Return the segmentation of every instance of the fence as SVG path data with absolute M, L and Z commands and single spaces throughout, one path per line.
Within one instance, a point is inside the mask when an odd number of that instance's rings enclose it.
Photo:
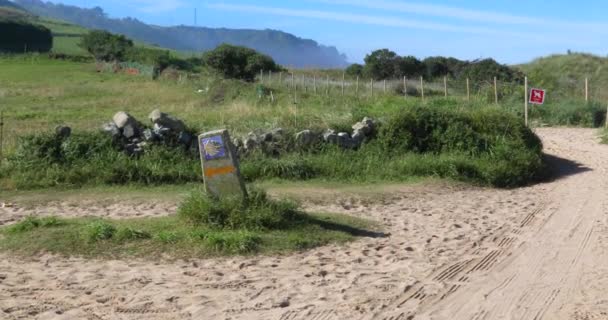
M 276 73 L 261 71 L 256 80 L 262 85 L 272 87 L 279 88 L 297 100 L 298 94 L 319 95 L 338 97 L 352 96 L 370 99 L 388 95 L 401 96 L 405 99 L 412 98 L 417 98 L 423 101 L 431 97 L 460 98 L 469 101 L 474 98 L 498 105 L 505 101 L 512 104 L 514 100 L 519 101 L 527 122 L 529 92 L 530 88 L 543 88 L 544 84 L 530 81 L 527 77 L 522 82 L 507 82 L 496 77 L 483 81 L 473 81 L 469 78 L 457 79 L 446 76 L 438 79 L 427 79 L 423 77 L 379 80 L 367 79 L 360 77 L 347 77 L 344 73 L 340 75 L 319 73 L 315 74 L 310 71 L 292 72 L 280 72 Z M 608 100 L 608 91 L 602 90 L 601 85 L 593 86 L 589 77 L 582 80 L 563 78 L 549 86 L 546 101 L 547 105 L 562 100 L 579 100 L 588 103 L 602 103 Z M 274 100 L 278 93 L 269 90 L 270 94 Z

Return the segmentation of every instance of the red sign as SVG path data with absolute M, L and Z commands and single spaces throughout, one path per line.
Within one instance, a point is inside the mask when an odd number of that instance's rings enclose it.
M 531 89 L 529 101 L 532 104 L 536 104 L 541 105 L 544 103 L 545 97 L 545 90 L 532 88 L 534 89 Z

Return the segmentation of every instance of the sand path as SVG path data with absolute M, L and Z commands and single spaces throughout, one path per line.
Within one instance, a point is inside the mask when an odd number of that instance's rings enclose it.
M 367 238 L 342 246 L 329 246 L 287 256 L 212 259 L 173 262 L 127 261 L 95 261 L 46 255 L 25 260 L 0 253 L 0 319 L 278 319 L 282 320 L 391 319 L 608 319 L 608 246 L 607 183 L 608 146 L 599 145 L 592 129 L 543 129 L 538 131 L 545 144 L 546 152 L 557 157 L 553 160 L 561 172 L 560 178 L 552 182 L 514 190 L 432 186 L 404 188 L 379 202 L 369 202 L 353 197 L 336 200 L 332 204 L 309 205 L 309 209 L 341 212 L 378 221 L 391 236 L 383 238 Z M 95 214 L 114 217 L 164 215 L 173 212 L 173 204 L 117 204 L 110 208 L 70 208 L 68 215 Z M 60 204 L 49 207 L 0 209 L 0 223 L 14 221 L 16 216 L 56 213 L 64 207 Z

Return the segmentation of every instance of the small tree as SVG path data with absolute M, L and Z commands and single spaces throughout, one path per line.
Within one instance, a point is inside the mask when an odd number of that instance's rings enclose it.
M 394 52 L 387 49 L 382 49 L 371 52 L 373 53 L 367 55 L 364 60 L 365 62 L 364 73 L 369 76 L 377 80 L 387 79 L 395 76 L 396 70 L 398 70 L 398 66 L 400 57 Z
M 346 68 L 345 73 L 350 76 L 363 76 L 364 66 L 360 64 L 351 64 L 350 66 Z
M 396 75 L 401 76 L 407 76 L 411 77 L 424 75 L 425 69 L 425 65 L 419 60 L 415 57 L 411 56 L 406 56 L 398 59 L 397 64 Z
M 121 61 L 129 49 L 133 47 L 133 42 L 129 39 L 122 35 L 117 35 L 101 30 L 94 30 L 85 35 L 82 39 L 79 45 L 93 55 L 97 60 L 106 61 Z
M 227 78 L 240 79 L 247 81 L 253 81 L 255 77 L 261 70 L 274 72 L 283 70 L 280 66 L 276 64 L 271 57 L 261 54 L 254 50 L 249 48 L 239 46 L 235 46 L 227 44 L 222 44 L 215 49 L 206 53 L 203 58 L 205 65 L 213 69 Z

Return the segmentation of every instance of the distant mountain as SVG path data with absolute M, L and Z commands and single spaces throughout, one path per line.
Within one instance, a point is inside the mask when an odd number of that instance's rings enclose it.
M 9 7 L 17 9 L 21 9 L 20 7 L 13 2 L 8 0 L 0 0 L 0 7 Z
M 278 63 L 290 67 L 310 67 L 333 68 L 343 67 L 348 65 L 346 56 L 340 53 L 335 47 L 323 46 L 312 40 L 300 38 L 285 32 L 274 30 L 220 29 L 184 26 L 164 27 L 146 24 L 134 18 L 113 19 L 108 17 L 101 7 L 89 9 L 37 0 L 15 0 L 16 4 L 37 15 L 64 20 L 91 29 L 101 29 L 124 35 L 133 39 L 180 51 L 208 51 L 223 43 L 246 46 L 273 57 Z M 6 0 L 0 0 L 0 2 L 9 2 Z

